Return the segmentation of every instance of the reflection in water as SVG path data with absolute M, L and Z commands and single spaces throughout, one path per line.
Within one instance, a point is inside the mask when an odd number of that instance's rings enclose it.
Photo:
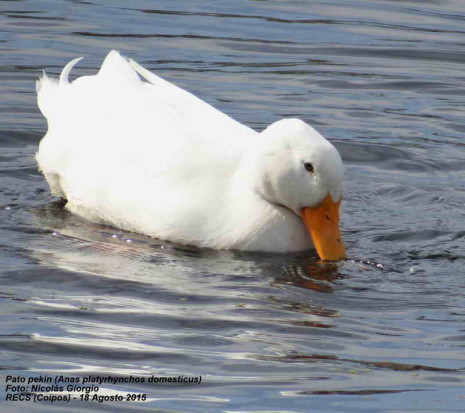
M 207 296 L 210 289 L 216 290 L 222 287 L 224 277 L 245 276 L 251 273 L 264 285 L 290 285 L 319 292 L 333 293 L 332 284 L 343 276 L 338 273 L 339 264 L 319 262 L 315 254 L 308 254 L 292 256 L 281 254 L 262 254 L 227 251 L 215 251 L 158 241 L 138 234 L 128 233 L 114 228 L 87 223 L 82 221 L 65 210 L 63 201 L 57 201 L 35 210 L 34 214 L 38 220 L 37 225 L 49 229 L 51 235 L 45 243 L 34 246 L 34 256 L 47 266 L 58 267 L 71 272 L 85 272 L 100 276 L 148 283 L 159 284 L 162 289 L 176 288 L 182 277 L 187 284 L 183 286 L 191 292 Z M 314 314 L 313 310 L 301 303 L 285 303 L 274 297 L 273 302 L 282 304 L 288 310 Z M 317 315 L 328 316 L 336 312 L 329 309 L 317 308 Z
M 161 260 L 169 260 L 178 257 L 187 257 L 201 259 L 210 259 L 207 264 L 218 270 L 215 265 L 224 266 L 229 260 L 235 268 L 239 259 L 241 262 L 241 271 L 247 269 L 255 271 L 259 268 L 262 273 L 274 276 L 276 282 L 289 283 L 306 288 L 312 288 L 312 282 L 321 282 L 321 289 L 327 292 L 332 292 L 330 284 L 343 277 L 339 272 L 340 263 L 334 263 L 318 261 L 315 252 L 306 252 L 302 255 L 252 253 L 236 251 L 217 251 L 188 246 L 179 245 L 166 241 L 160 241 L 138 234 L 125 232 L 119 229 L 89 223 L 73 215 L 64 208 L 65 200 L 58 200 L 33 211 L 40 227 L 49 229 L 53 236 L 60 236 L 57 247 L 62 249 L 62 253 L 68 253 L 71 246 L 76 248 L 76 252 L 88 246 L 89 252 L 105 255 L 121 257 L 135 258 L 138 263 L 157 263 Z M 115 268 L 107 268 L 101 275 L 114 273 Z M 84 245 L 80 246 L 72 244 L 80 241 Z M 324 290 L 325 287 L 323 283 L 327 283 L 328 290 Z M 89 246 L 85 241 L 93 241 Z M 98 262 L 90 260 L 97 266 Z M 151 275 L 155 268 L 151 267 Z M 68 268 L 72 270 L 81 270 L 74 268 Z M 101 240 L 101 244 L 94 243 Z
M 276 278 L 276 281 L 287 284 L 291 284 L 299 287 L 327 293 L 332 293 L 334 290 L 331 284 L 343 276 L 338 272 L 340 264 L 330 263 L 318 262 L 313 259 L 308 258 L 303 260 L 300 264 L 285 266 L 279 270 L 279 274 Z
M 453 369 L 439 368 L 430 366 L 407 364 L 387 362 L 381 362 L 350 359 L 344 359 L 331 355 L 316 354 L 314 355 L 295 355 L 291 354 L 283 357 L 268 357 L 265 359 L 285 362 L 292 363 L 297 362 L 310 363 L 314 363 L 322 361 L 337 361 L 353 363 L 373 368 L 379 368 L 397 371 L 426 371 L 439 372 L 462 373 L 465 369 Z

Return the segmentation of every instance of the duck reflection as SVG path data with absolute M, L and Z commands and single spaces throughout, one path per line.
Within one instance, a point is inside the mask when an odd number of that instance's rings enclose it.
M 340 270 L 341 264 L 319 261 L 316 255 L 259 254 L 234 251 L 216 251 L 158 241 L 148 237 L 86 222 L 66 211 L 62 201 L 56 201 L 34 211 L 38 227 L 50 230 L 50 235 L 44 235 L 33 248 L 35 257 L 44 264 L 79 273 L 94 274 L 102 277 L 149 284 L 158 291 L 175 292 L 185 295 L 198 295 L 204 297 L 216 297 L 223 296 L 234 301 L 235 308 L 244 314 L 252 308 L 272 306 L 278 312 L 273 321 L 280 319 L 282 324 L 327 328 L 333 327 L 321 318 L 338 316 L 338 312 L 318 304 L 323 295 L 336 292 L 337 281 L 343 278 Z M 282 289 L 282 285 L 297 287 L 302 290 L 297 300 L 289 299 L 289 288 Z M 310 290 L 319 295 L 307 295 Z M 308 315 L 302 320 L 301 314 Z M 267 315 L 271 314 L 268 308 Z
M 333 293 L 335 282 L 343 277 L 340 271 L 340 264 L 336 263 L 312 260 L 311 258 L 307 258 L 298 263 L 282 267 L 280 274 L 276 277 L 276 281 L 282 283 L 295 285 L 295 286 L 312 290 L 324 293 Z

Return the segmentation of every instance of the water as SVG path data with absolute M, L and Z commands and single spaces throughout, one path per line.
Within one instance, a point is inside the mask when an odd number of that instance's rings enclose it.
M 1 1 L 0 36 L 1 63 L 0 70 L 0 226 L 1 298 L 0 365 L 5 375 L 86 375 L 203 376 L 201 385 L 104 385 L 99 392 L 146 392 L 148 399 L 140 403 L 71 401 L 70 405 L 6 401 L 2 380 L 1 411 L 16 412 L 107 411 L 220 412 L 455 412 L 464 411 L 465 231 L 465 115 L 462 105 L 465 93 L 464 10 L 461 1 L 252 1 L 78 1 Z M 181 246 L 85 222 L 67 212 L 51 195 L 32 158 L 47 126 L 35 103 L 35 81 L 43 68 L 55 76 L 70 59 L 84 55 L 73 76 L 94 73 L 110 49 L 117 49 L 258 131 L 281 117 L 297 116 L 313 125 L 339 148 L 346 166 L 346 187 L 342 210 L 342 230 L 350 260 L 340 264 L 318 264 L 314 254 L 282 255 L 217 252 Z

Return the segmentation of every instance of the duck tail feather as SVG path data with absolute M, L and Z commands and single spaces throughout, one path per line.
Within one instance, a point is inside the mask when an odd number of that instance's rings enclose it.
M 133 60 L 129 58 L 129 63 L 132 68 L 144 79 L 150 83 L 154 85 L 159 85 L 164 83 L 168 83 L 167 81 L 156 75 L 145 68 Z
M 50 81 L 49 80 L 49 79 L 44 69 L 42 72 L 42 76 L 37 79 L 36 84 L 36 93 L 39 94 L 44 82 Z
M 129 64 L 128 59 L 120 54 L 119 51 L 113 50 L 108 53 L 99 71 L 98 75 L 119 82 L 124 81 L 132 83 L 133 82 L 139 82 L 140 79 L 135 71 Z
M 59 81 L 60 86 L 66 85 L 70 85 L 69 78 L 69 74 L 74 66 L 84 57 L 80 57 L 70 61 L 63 69 L 60 76 Z

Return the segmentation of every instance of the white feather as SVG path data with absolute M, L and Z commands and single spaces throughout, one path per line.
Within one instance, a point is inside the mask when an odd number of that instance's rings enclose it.
M 312 245 L 301 219 L 292 211 L 299 206 L 308 206 L 318 203 L 327 192 L 338 198 L 342 189 L 342 165 L 334 147 L 309 126 L 298 120 L 279 121 L 260 134 L 234 120 L 188 92 L 155 75 L 135 62 L 127 60 L 114 50 L 108 54 L 97 75 L 79 77 L 70 84 L 68 80 L 69 71 L 81 59 L 74 59 L 63 70 L 58 84 L 44 76 L 38 83 L 38 105 L 50 124 L 48 132 L 41 142 L 37 156 L 40 170 L 44 172 L 53 193 L 68 199 L 67 208 L 87 219 L 177 242 L 215 248 L 230 248 L 267 251 L 290 251 L 301 250 Z M 335 173 L 319 181 L 308 181 L 301 168 L 302 158 L 313 158 L 323 164 L 328 160 L 328 168 Z M 267 180 L 279 182 L 284 176 L 292 183 L 271 194 L 267 193 Z
M 79 58 L 74 59 L 67 64 L 63 69 L 60 76 L 59 81 L 60 86 L 68 85 L 69 83 L 69 75 L 72 69 L 79 61 L 83 59 L 83 57 L 79 57 Z

